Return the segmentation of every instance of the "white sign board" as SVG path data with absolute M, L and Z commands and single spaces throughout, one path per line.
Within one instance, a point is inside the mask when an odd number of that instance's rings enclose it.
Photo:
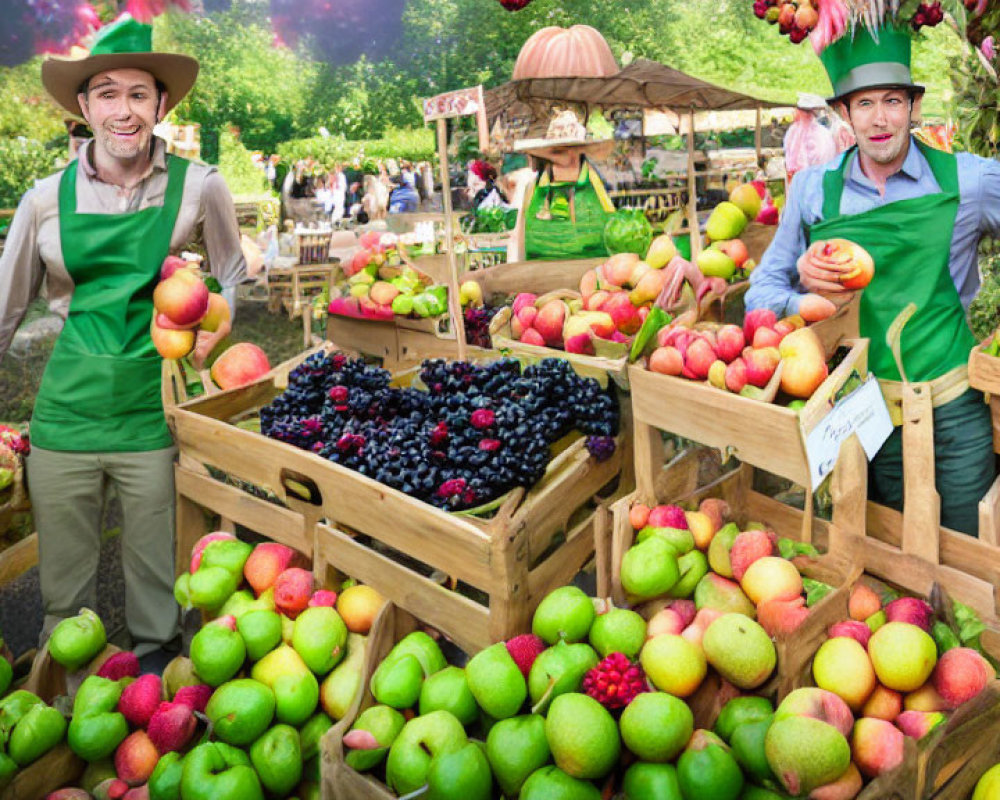
M 465 116 L 476 116 L 480 150 L 486 150 L 488 146 L 488 136 L 486 110 L 483 96 L 482 85 L 467 88 L 441 94 L 430 98 L 426 98 L 423 102 L 423 113 L 425 122 Z
M 838 459 L 841 444 L 856 433 L 869 461 L 874 456 L 893 430 L 889 413 L 874 375 L 870 375 L 859 387 L 837 403 L 834 407 L 807 436 L 806 446 L 811 475 L 812 488 L 816 489 L 833 469 Z

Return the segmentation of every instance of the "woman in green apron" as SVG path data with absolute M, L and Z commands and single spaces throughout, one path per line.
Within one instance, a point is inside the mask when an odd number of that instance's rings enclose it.
M 165 421 L 161 397 L 161 361 L 151 341 L 152 295 L 175 235 L 186 237 L 198 218 L 232 220 L 232 231 L 206 230 L 205 238 L 216 274 L 232 286 L 244 271 L 231 197 L 212 169 L 165 153 L 164 143 L 152 135 L 153 126 L 190 90 L 199 64 L 188 56 L 151 52 L 152 27 L 124 18 L 102 30 L 87 58 L 49 58 L 42 64 L 42 83 L 60 105 L 86 119 L 96 137 L 65 170 L 44 180 L 21 202 L 0 267 L 0 286 L 44 265 L 51 283 L 70 287 L 67 317 L 43 377 L 30 426 L 33 451 L 28 460 L 28 477 L 39 538 L 40 579 L 45 616 L 43 639 L 60 619 L 77 614 L 81 606 L 97 607 L 96 579 L 106 483 L 113 484 L 122 506 L 122 561 L 125 578 L 125 618 L 133 646 L 147 668 L 156 669 L 166 657 L 161 647 L 177 639 L 178 615 L 173 595 L 174 541 L 173 443 Z M 227 256 L 234 270 L 225 276 L 219 270 Z
M 613 148 L 613 140 L 599 140 L 589 137 L 585 127 L 570 110 L 553 118 L 544 137 L 516 141 L 514 149 L 532 156 L 539 165 L 537 178 L 526 186 L 514 234 L 515 251 L 507 260 L 560 260 L 608 256 L 603 237 L 605 224 L 615 208 L 591 159 L 604 160 Z

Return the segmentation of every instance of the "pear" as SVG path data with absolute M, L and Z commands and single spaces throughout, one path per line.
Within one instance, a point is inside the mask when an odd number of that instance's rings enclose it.
M 470 741 L 457 751 L 440 753 L 431 760 L 427 773 L 428 796 L 440 800 L 491 800 L 493 779 L 488 760 L 478 743 Z
M 627 594 L 638 600 L 652 599 L 669 591 L 680 578 L 680 572 L 677 560 L 677 550 L 664 539 L 654 535 L 629 549 L 623 557 L 621 567 L 621 583 Z
M 550 707 L 545 724 L 545 731 L 556 765 L 572 777 L 588 780 L 604 778 L 619 761 L 621 745 L 618 725 L 609 712 L 597 701 L 585 694 L 569 693 L 555 698 Z
M 248 657 L 253 661 L 258 661 L 270 652 L 282 642 L 280 615 L 272 610 L 256 609 L 237 617 L 237 628 L 245 643 Z
M 475 655 L 466 665 L 466 676 L 469 688 L 481 708 L 490 716 L 497 720 L 513 716 L 518 713 L 527 696 L 527 686 L 523 675 L 511 656 L 503 642 L 498 642 Z
M 551 645 L 561 639 L 571 643 L 585 640 L 595 616 L 592 600 L 580 588 L 573 586 L 563 586 L 549 593 L 541 602 L 535 612 L 532 623 L 532 632 Z
M 479 709 L 468 685 L 465 671 L 459 667 L 448 666 L 424 680 L 419 694 L 419 713 L 423 715 L 435 710 L 447 710 L 456 716 L 463 725 L 468 726 L 479 718 Z
M 324 606 L 308 607 L 296 618 L 293 633 L 293 646 L 311 671 L 318 675 L 325 675 L 344 657 L 348 631 L 346 625 L 335 608 Z
M 441 754 L 456 752 L 465 746 L 468 740 L 462 725 L 453 715 L 446 711 L 440 710 L 410 720 L 404 726 L 390 748 L 386 764 L 386 780 L 390 788 L 400 796 L 413 792 L 425 785 L 431 760 Z
M 314 675 L 296 651 L 287 645 L 282 645 L 269 653 L 254 665 L 251 672 L 252 678 L 270 687 L 274 693 L 276 702 L 276 716 L 279 721 L 295 726 L 302 724 L 314 713 L 319 697 L 319 686 Z
M 730 558 L 730 551 L 734 542 L 740 531 L 735 523 L 726 523 L 713 537 L 708 549 L 708 562 L 713 571 L 724 577 L 733 578 L 733 573 Z
M 388 706 L 378 705 L 369 708 L 360 714 L 350 729 L 369 732 L 380 746 L 372 749 L 347 750 L 344 759 L 346 764 L 357 771 L 365 771 L 372 769 L 383 761 L 389 749 L 404 726 L 406 721 L 400 712 Z
M 523 785 L 517 800 L 601 800 L 602 794 L 592 783 L 574 778 L 555 766 L 545 766 L 532 773 Z
M 621 652 L 630 660 L 635 660 L 646 638 L 647 623 L 641 616 L 632 610 L 620 608 L 613 608 L 605 613 L 597 616 L 591 628 L 589 639 L 594 649 L 601 658 L 605 658 L 612 652 Z
M 505 797 L 516 797 L 528 776 L 551 760 L 551 754 L 545 734 L 544 718 L 536 713 L 513 717 L 497 722 L 489 732 L 486 743 L 487 756 L 500 787 Z
M 320 692 L 320 701 L 325 712 L 334 720 L 340 720 L 346 715 L 362 687 L 366 637 L 350 632 L 347 642 L 347 656 L 329 674 L 323 681 Z
M 646 526 L 640 530 L 636 536 L 636 544 L 641 543 L 651 536 L 658 536 L 664 539 L 677 550 L 678 555 L 683 555 L 694 549 L 695 543 L 693 534 L 690 530 L 667 527 L 658 527 Z
M 553 698 L 562 694 L 579 691 L 586 672 L 598 664 L 599 659 L 593 648 L 586 644 L 571 644 L 562 641 L 543 651 L 535 660 L 529 672 L 528 685 L 534 712 L 544 712 Z

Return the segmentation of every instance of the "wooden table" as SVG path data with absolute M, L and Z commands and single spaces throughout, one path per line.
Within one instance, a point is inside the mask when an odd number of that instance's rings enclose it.
M 304 346 L 309 347 L 311 343 L 312 301 L 313 297 L 331 286 L 334 271 L 338 268 L 338 262 L 311 265 L 301 265 L 288 268 L 271 269 L 267 273 L 268 309 L 275 314 L 283 308 L 292 320 L 301 316 L 303 327 Z

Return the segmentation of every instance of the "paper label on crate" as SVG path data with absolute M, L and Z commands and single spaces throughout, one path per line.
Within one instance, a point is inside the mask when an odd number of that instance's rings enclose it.
M 806 446 L 811 474 L 812 488 L 816 489 L 833 469 L 838 459 L 841 444 L 856 433 L 869 461 L 873 458 L 893 430 L 891 419 L 876 378 L 870 374 L 860 386 L 839 402 L 807 436 Z

